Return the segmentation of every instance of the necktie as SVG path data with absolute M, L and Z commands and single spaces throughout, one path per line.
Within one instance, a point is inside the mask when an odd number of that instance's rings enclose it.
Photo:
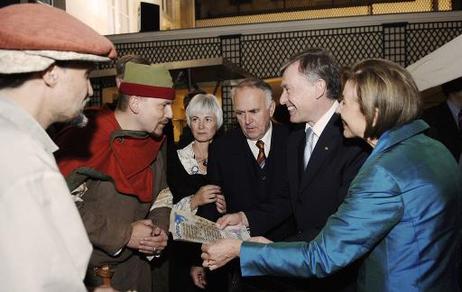
M 462 132 L 462 108 L 461 108 L 458 114 L 458 122 L 459 132 Z
M 306 130 L 305 134 L 306 144 L 305 142 L 304 157 L 304 164 L 305 168 L 306 168 L 311 156 L 313 148 L 313 138 L 314 134 L 312 128 L 310 127 L 309 126 Z
M 257 158 L 257 163 L 259 164 L 260 168 L 263 168 L 265 165 L 266 158 L 264 150 L 264 142 L 260 140 L 259 139 L 256 143 L 257 148 L 258 146 L 259 152 Z

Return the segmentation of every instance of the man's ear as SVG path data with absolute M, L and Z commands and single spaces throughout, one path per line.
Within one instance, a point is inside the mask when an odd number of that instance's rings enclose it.
M 276 104 L 274 100 L 272 100 L 269 107 L 270 113 L 270 117 L 272 117 L 275 111 Z
M 56 86 L 57 83 L 59 78 L 59 69 L 56 65 L 52 65 L 44 71 L 41 76 L 43 80 L 47 86 L 52 87 Z
M 128 99 L 128 107 L 131 111 L 132 113 L 137 114 L 138 114 L 140 110 L 140 106 L 141 100 L 139 97 L 135 96 L 129 96 Z
M 314 82 L 314 85 L 316 89 L 316 99 L 318 99 L 324 96 L 325 96 L 327 89 L 327 85 L 324 79 L 319 79 Z

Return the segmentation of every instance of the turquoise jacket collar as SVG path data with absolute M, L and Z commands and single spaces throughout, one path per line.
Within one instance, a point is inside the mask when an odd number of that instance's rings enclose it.
M 381 135 L 376 146 L 371 154 L 375 154 L 386 151 L 390 148 L 399 143 L 411 137 L 419 134 L 425 131 L 429 128 L 428 124 L 422 120 L 419 119 L 403 125 L 397 128 L 392 129 L 385 132 Z

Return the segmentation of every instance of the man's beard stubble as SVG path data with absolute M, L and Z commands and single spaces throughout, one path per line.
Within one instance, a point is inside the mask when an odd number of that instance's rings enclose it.
M 80 127 L 78 128 L 82 128 L 85 127 L 88 123 L 88 119 L 83 112 L 80 112 L 78 116 L 70 121 L 70 125 Z
M 84 109 L 90 100 L 90 97 L 86 97 L 83 101 L 83 105 L 82 108 L 77 117 L 73 118 L 69 123 L 73 126 L 77 126 L 77 127 L 81 128 L 85 127 L 88 123 L 88 119 L 84 113 L 83 114 Z

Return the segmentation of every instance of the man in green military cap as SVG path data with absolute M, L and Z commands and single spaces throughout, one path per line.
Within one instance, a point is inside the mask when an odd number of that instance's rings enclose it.
M 164 67 L 156 65 L 147 65 L 128 62 L 125 67 L 125 73 L 119 88 L 119 96 L 117 108 L 113 111 L 106 108 L 88 112 L 89 122 L 85 128 L 71 127 L 63 130 L 57 137 L 57 143 L 61 149 L 56 155 L 59 168 L 66 179 L 73 195 L 94 248 L 87 273 L 86 282 L 88 286 L 97 286 L 101 284 L 101 279 L 95 275 L 95 269 L 108 264 L 113 272 L 111 284 L 115 289 L 123 290 L 151 291 L 151 272 L 147 256 L 159 254 L 165 247 L 167 243 L 168 222 L 170 209 L 167 204 L 155 204 L 156 208 L 151 208 L 161 190 L 166 187 L 165 166 L 165 138 L 162 130 L 172 117 L 171 105 L 175 95 L 170 74 Z

